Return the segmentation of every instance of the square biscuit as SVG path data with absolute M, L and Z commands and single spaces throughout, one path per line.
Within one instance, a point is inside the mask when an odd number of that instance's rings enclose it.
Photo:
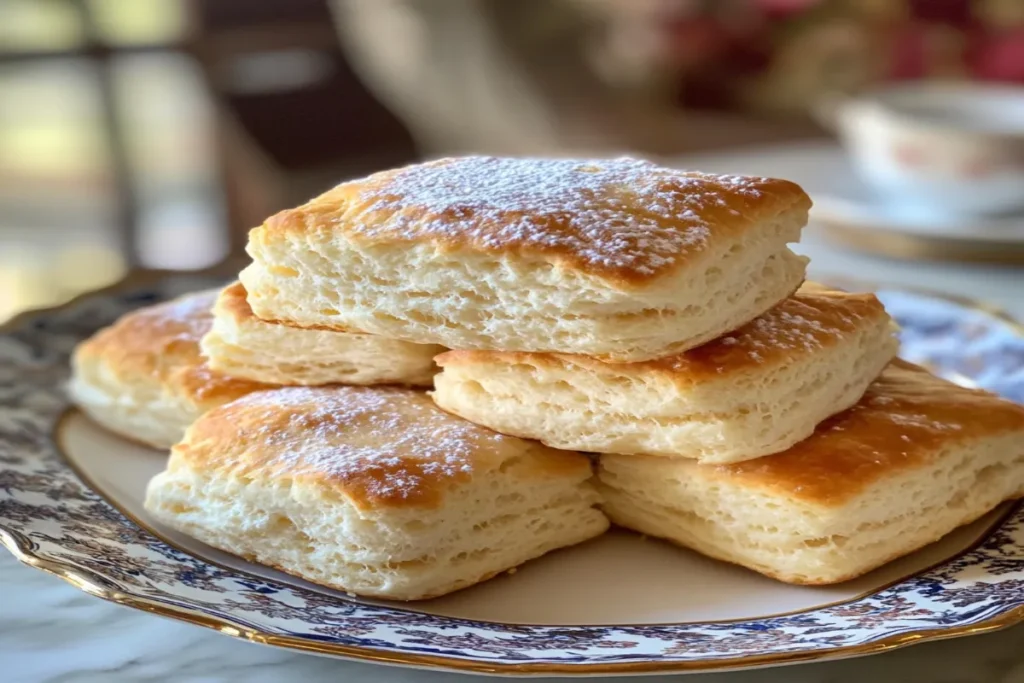
M 634 363 L 609 363 L 585 356 L 452 350 L 436 358 L 443 371 L 435 379 L 434 400 L 447 411 L 504 433 L 536 439 L 554 447 L 593 452 L 639 454 L 696 459 L 703 463 L 725 463 L 753 459 L 785 450 L 812 434 L 818 422 L 853 405 L 899 349 L 892 321 L 874 295 L 837 292 L 810 283 L 786 300 L 739 329 L 698 348 L 663 359 Z
M 1024 408 L 985 392 L 958 387 L 902 360 L 891 364 L 856 406 L 825 421 L 812 436 L 783 453 L 732 465 L 702 465 L 690 460 L 602 454 L 598 471 L 605 511 L 615 523 L 751 569 L 782 581 L 799 584 L 829 584 L 851 579 L 935 541 L 960 526 L 976 520 L 1006 500 L 1024 496 Z
M 233 377 L 213 369 L 202 355 L 199 342 L 212 326 L 212 308 L 217 291 L 203 291 L 131 312 L 78 345 L 72 356 L 72 375 L 68 390 L 73 402 L 98 423 L 115 433 L 156 448 L 168 448 L 181 439 L 187 426 L 206 411 L 254 391 L 266 389 L 272 385 Z
M 799 186 L 784 180 L 704 174 L 677 170 L 634 159 L 589 160 L 464 157 L 436 161 L 384 172 L 342 184 L 305 204 L 279 213 L 250 232 L 247 249 L 253 261 L 240 275 L 254 313 L 260 318 L 298 325 L 361 331 L 404 341 L 463 349 L 574 353 L 622 361 L 642 361 L 693 348 L 747 322 L 794 292 L 804 278 L 806 259 L 791 252 L 786 245 L 798 241 L 811 203 Z
M 263 320 L 253 315 L 244 287 L 236 282 L 221 291 L 214 305 L 212 328 L 202 339 L 201 347 L 212 369 L 236 377 L 273 384 L 311 386 L 333 384 L 367 385 L 398 384 L 413 386 L 431 386 L 436 369 L 432 358 L 447 349 L 441 346 L 410 343 L 357 332 L 298 327 Z
M 439 410 L 424 393 L 407 389 L 338 386 L 332 387 L 290 387 L 255 393 L 206 414 L 189 429 L 184 440 L 173 448 L 166 470 L 150 481 L 144 506 L 159 521 L 212 546 L 322 585 L 366 596 L 404 600 L 426 599 L 467 587 L 555 549 L 579 543 L 605 532 L 609 522 L 599 510 L 590 461 L 584 454 L 553 450 L 540 444 L 495 433 Z

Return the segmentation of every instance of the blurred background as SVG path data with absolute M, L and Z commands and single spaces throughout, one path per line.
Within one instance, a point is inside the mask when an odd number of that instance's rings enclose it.
M 241 253 L 247 230 L 280 208 L 300 202 L 341 180 L 423 157 L 470 152 L 512 154 L 639 154 L 669 159 L 772 143 L 804 144 L 827 136 L 809 114 L 822 98 L 894 81 L 941 79 L 991 81 L 1024 86 L 1024 0 L 0 0 L 0 319 L 115 281 L 132 267 L 199 269 Z

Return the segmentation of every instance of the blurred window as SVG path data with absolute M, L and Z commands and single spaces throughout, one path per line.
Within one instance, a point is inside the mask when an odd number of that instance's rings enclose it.
M 220 196 L 212 149 L 212 111 L 199 69 L 183 50 L 187 27 L 187 6 L 183 0 L 0 0 L 0 320 L 28 307 L 48 305 L 121 278 L 129 263 L 168 268 L 201 268 L 219 260 L 226 254 Z
M 104 43 L 114 46 L 137 45 L 154 45 L 174 43 L 181 39 L 186 29 L 186 13 L 182 0 L 87 0 L 87 6 L 91 11 L 97 36 Z
M 213 107 L 203 88 L 202 77 L 195 62 L 183 54 L 161 53 L 118 57 L 112 64 L 116 101 L 122 124 L 127 162 L 131 170 L 138 202 L 137 249 L 140 261 L 144 266 L 170 269 L 191 269 L 212 265 L 226 257 L 228 244 L 216 170 Z
M 80 46 L 84 41 L 84 33 L 75 7 L 67 0 L 3 0 L 0 4 L 0 51 L 56 51 Z

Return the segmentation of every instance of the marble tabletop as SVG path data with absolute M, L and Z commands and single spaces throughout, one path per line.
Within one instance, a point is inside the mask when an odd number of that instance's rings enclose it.
M 300 680 L 306 683 L 325 681 L 430 682 L 475 680 L 464 675 L 401 669 L 321 658 L 239 641 L 205 629 L 110 604 L 82 592 L 55 577 L 21 565 L 0 550 L 0 681 L 7 683 L 117 683 L 130 681 L 245 682 L 250 683 Z M 722 683 L 860 683 L 867 681 L 913 681 L 917 683 L 1024 683 L 1024 625 L 995 633 L 915 646 L 869 657 L 772 669 L 687 676 L 686 681 Z M 831 248 L 811 228 L 799 250 L 812 257 L 812 277 L 820 279 L 830 275 L 942 291 L 989 301 L 1024 319 L 1024 269 L 942 264 L 903 263 L 847 253 Z

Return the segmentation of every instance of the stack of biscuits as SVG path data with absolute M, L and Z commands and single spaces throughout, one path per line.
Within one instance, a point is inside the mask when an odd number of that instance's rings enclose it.
M 955 386 L 899 358 L 894 323 L 874 295 L 841 292 L 805 282 L 806 259 L 790 251 L 806 222 L 811 201 L 797 185 L 782 180 L 685 172 L 631 159 L 585 161 L 467 157 L 426 163 L 346 182 L 301 206 L 273 216 L 249 234 L 250 265 L 223 291 L 197 294 L 131 314 L 82 344 L 75 354 L 71 393 L 83 410 L 114 431 L 158 447 L 173 446 L 167 468 L 150 482 L 145 506 L 158 520 L 215 547 L 326 586 L 362 595 L 407 600 L 430 598 L 469 586 L 540 555 L 599 536 L 613 523 L 796 584 L 827 584 L 850 579 L 933 541 L 1024 492 L 1024 408 L 980 391 Z

